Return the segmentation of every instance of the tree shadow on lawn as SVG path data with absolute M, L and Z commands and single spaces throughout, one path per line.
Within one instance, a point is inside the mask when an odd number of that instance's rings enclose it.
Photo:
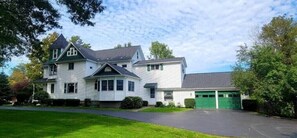
M 88 136 L 92 136 L 92 133 L 103 133 L 107 136 L 110 135 L 112 136 L 113 131 L 117 131 L 117 133 L 126 133 L 123 126 L 135 126 L 136 121 L 123 120 L 118 118 L 104 116 L 92 115 L 90 114 L 72 113 L 44 112 L 45 111 L 22 111 L 4 110 L 0 110 L 0 137 L 41 137 L 74 136 L 83 137 Z

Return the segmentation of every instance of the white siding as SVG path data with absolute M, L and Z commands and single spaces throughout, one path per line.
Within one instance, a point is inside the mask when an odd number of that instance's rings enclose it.
M 84 62 L 74 62 L 74 70 L 68 70 L 68 63 L 66 63 L 58 64 L 58 66 L 57 71 L 58 69 L 57 76 L 58 76 L 56 80 L 55 87 L 56 88 L 55 93 L 51 94 L 51 97 L 69 99 L 78 99 L 83 100 L 85 99 L 87 95 L 86 90 L 86 83 L 84 79 L 86 70 L 85 65 L 86 67 L 86 63 Z M 77 89 L 77 93 L 64 93 L 64 83 L 78 83 Z
M 49 67 L 44 67 L 43 70 L 43 78 L 48 78 L 49 74 Z
M 85 75 L 86 76 L 90 76 L 91 75 L 97 70 L 98 66 L 96 63 L 88 61 L 86 61 L 85 68 L 85 72 L 86 70 Z

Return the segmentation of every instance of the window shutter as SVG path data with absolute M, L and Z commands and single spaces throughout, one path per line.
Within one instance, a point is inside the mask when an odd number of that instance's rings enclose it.
M 160 70 L 163 70 L 163 64 L 160 64 Z
M 150 65 L 147 65 L 147 71 L 150 71 Z
M 75 83 L 75 93 L 77 93 L 77 83 Z
M 64 83 L 64 93 L 66 93 L 67 87 L 67 83 Z

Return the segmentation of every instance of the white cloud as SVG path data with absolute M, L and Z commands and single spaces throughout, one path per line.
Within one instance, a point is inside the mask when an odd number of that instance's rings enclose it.
M 227 0 L 229 1 L 213 0 L 209 1 L 205 0 L 149 0 L 130 1 L 126 0 L 116 0 L 112 1 L 106 0 L 103 2 L 107 8 L 103 14 L 97 16 L 94 20 L 97 24 L 93 27 L 86 27 L 77 26 L 70 22 L 65 13 L 61 20 L 62 30 L 55 30 L 59 33 L 62 33 L 69 38 L 73 35 L 79 35 L 86 42 L 91 44 L 93 49 L 98 49 L 111 48 L 118 44 L 122 44 L 130 41 L 133 44 L 140 44 L 145 54 L 149 54 L 148 48 L 151 42 L 156 40 L 169 45 L 173 49 L 175 56 L 185 56 L 188 63 L 188 72 L 230 71 L 230 67 L 236 61 L 235 52 L 239 45 L 244 43 L 251 44 L 252 40 L 252 36 L 255 28 L 267 23 L 275 16 L 286 14 L 291 15 L 296 18 L 297 9 L 296 8 L 297 3 L 293 0 L 283 1 L 265 0 L 261 1 L 251 0 Z M 62 7 L 60 11 L 66 11 Z

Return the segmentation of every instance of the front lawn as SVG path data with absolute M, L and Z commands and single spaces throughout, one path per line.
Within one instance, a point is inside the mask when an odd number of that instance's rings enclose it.
M 0 137 L 68 137 L 153 137 L 151 138 L 160 137 L 204 137 L 219 137 L 217 136 L 209 135 L 186 130 L 146 123 L 134 121 L 111 117 L 96 115 L 73 113 L 43 112 L 39 111 L 22 111 L 4 110 L 0 110 Z
M 193 109 L 188 108 L 184 108 L 170 107 L 150 107 L 146 108 L 140 111 L 145 112 L 180 112 L 192 110 Z

